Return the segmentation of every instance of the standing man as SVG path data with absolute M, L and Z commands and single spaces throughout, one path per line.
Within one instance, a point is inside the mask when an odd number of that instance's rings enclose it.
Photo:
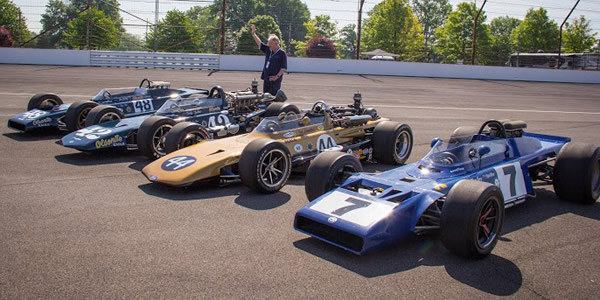
M 263 92 L 267 92 L 273 95 L 275 95 L 281 86 L 283 74 L 284 74 L 287 68 L 287 56 L 285 51 L 280 48 L 280 40 L 276 35 L 270 34 L 268 40 L 267 45 L 261 42 L 260 38 L 256 35 L 256 27 L 252 23 L 251 28 L 252 35 L 254 40 L 259 47 L 259 49 L 265 53 L 265 62 L 261 76 L 261 78 L 264 82 L 263 87 Z

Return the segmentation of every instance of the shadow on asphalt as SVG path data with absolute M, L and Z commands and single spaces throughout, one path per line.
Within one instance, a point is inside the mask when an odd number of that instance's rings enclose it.
M 43 128 L 37 129 L 26 133 L 24 132 L 15 132 L 5 133 L 2 135 L 13 140 L 21 142 L 43 141 L 48 140 L 57 140 L 63 137 L 67 133 L 62 131 L 61 131 L 56 128 Z
M 134 162 L 134 164 L 140 161 L 144 160 L 144 158 L 135 152 L 127 151 L 123 149 L 107 149 L 103 150 L 99 150 L 91 152 L 80 152 L 58 155 L 54 157 L 59 162 L 72 165 L 80 166 L 101 165 Z
M 522 275 L 518 266 L 506 259 L 493 254 L 481 260 L 470 260 L 459 257 L 446 250 L 440 240 L 438 235 L 416 236 L 405 241 L 399 241 L 396 245 L 371 253 L 362 256 L 358 256 L 310 237 L 294 242 L 294 246 L 304 251 L 368 278 L 376 277 L 400 272 L 416 268 L 420 266 L 444 266 L 449 276 L 465 284 L 491 294 L 501 296 L 511 295 L 518 291 L 522 285 Z M 509 233 L 542 222 L 559 215 L 570 213 L 600 221 L 600 202 L 590 205 L 575 204 L 559 200 L 553 192 L 543 189 L 536 189 L 537 197 L 530 199 L 524 203 L 513 208 L 507 209 L 505 222 L 503 228 L 503 234 Z M 509 239 L 500 237 L 499 243 L 513 242 Z
M 238 183 L 234 183 L 219 187 L 218 181 L 207 181 L 188 187 L 174 187 L 152 183 L 141 185 L 138 187 L 146 194 L 173 201 L 188 201 L 201 200 L 224 197 L 237 196 L 234 201 L 238 205 L 254 210 L 269 210 L 286 204 L 292 197 L 288 194 L 280 191 L 272 194 L 267 195 L 258 193 L 251 190 Z

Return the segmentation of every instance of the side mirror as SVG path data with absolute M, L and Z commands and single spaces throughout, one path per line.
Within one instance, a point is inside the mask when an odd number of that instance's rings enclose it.
M 440 140 L 440 138 L 438 137 L 436 137 L 432 139 L 430 146 L 432 149 Z
M 491 150 L 489 146 L 485 145 L 482 145 L 478 147 L 478 153 L 480 157 L 481 157 L 489 153 L 490 153 Z
M 287 100 L 287 96 L 286 95 L 283 91 L 284 90 L 278 90 L 275 96 L 274 102 L 283 102 Z

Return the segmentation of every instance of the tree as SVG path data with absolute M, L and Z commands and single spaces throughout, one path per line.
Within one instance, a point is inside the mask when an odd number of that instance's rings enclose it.
M 422 28 L 407 2 L 409 0 L 388 0 L 378 4 L 368 13 L 369 18 L 365 23 L 363 30 L 364 35 L 362 41 L 366 50 L 373 50 L 377 48 L 400 55 L 400 60 L 411 61 L 418 61 L 422 59 L 424 55 L 424 38 Z
M 488 60 L 490 64 L 502 66 L 507 62 L 514 51 L 510 41 L 511 34 L 514 29 L 518 27 L 521 21 L 518 19 L 507 16 L 499 17 L 493 19 L 490 24 L 491 46 L 490 56 Z
M 189 18 L 190 22 L 199 29 L 202 33 L 203 38 L 199 46 L 199 51 L 203 52 L 216 53 L 219 41 L 220 33 L 220 20 L 218 15 L 212 15 L 210 7 L 195 6 L 186 11 L 186 14 Z
M 342 28 L 339 32 L 340 39 L 339 41 L 340 47 L 338 47 L 338 54 L 341 58 L 350 59 L 354 58 L 356 51 L 356 43 L 357 39 L 356 26 L 355 24 L 348 24 Z
M 275 21 L 272 16 L 259 15 L 249 20 L 248 25 L 255 24 L 257 29 L 257 34 L 265 44 L 270 34 L 274 34 L 281 38 L 281 31 L 279 27 Z M 256 45 L 251 34 L 250 26 L 246 26 L 240 30 L 237 39 L 237 46 L 236 53 L 240 54 L 255 55 L 262 55 L 263 53 Z
M 122 26 L 123 22 L 119 12 L 119 8 L 120 4 L 117 0 L 91 0 L 91 5 L 102 11 L 105 15 L 105 16 L 109 17 L 121 32 L 125 31 Z M 84 9 L 88 6 L 88 0 L 70 0 L 72 6 L 75 12 Z
M 592 29 L 590 27 L 590 23 L 582 14 L 579 18 L 574 20 L 573 25 L 567 22 L 563 31 L 562 51 L 566 52 L 575 53 L 580 53 L 591 49 L 595 45 L 596 41 L 596 33 L 592 33 Z
M 74 7 L 68 5 L 61 0 L 50 0 L 46 5 L 46 11 L 41 16 L 42 31 L 49 29 L 63 22 L 73 15 L 74 17 L 76 13 Z M 62 36 L 66 26 L 60 26 L 49 31 L 38 39 L 38 47 L 45 48 L 55 48 L 61 45 Z
M 12 47 L 14 43 L 12 36 L 9 30 L 4 27 L 5 26 L 0 26 L 0 47 Z
M 529 9 L 524 19 L 517 28 L 514 29 L 511 35 L 511 42 L 514 48 L 521 52 L 538 52 L 536 51 L 555 52 L 558 50 L 558 41 L 559 29 L 557 24 L 547 16 L 547 11 L 543 8 L 536 9 L 538 10 Z
M 435 30 L 443 25 L 452 10 L 452 5 L 448 3 L 448 0 L 413 0 L 412 3 L 413 10 L 419 21 L 423 29 L 423 33 L 425 42 L 425 49 L 427 52 L 428 56 L 432 56 L 429 50 L 429 44 L 435 42 Z
M 169 52 L 198 52 L 201 43 L 203 39 L 202 35 L 202 31 L 197 29 L 185 12 L 175 9 L 168 11 L 164 19 L 160 21 L 156 27 L 152 27 L 149 34 L 146 37 L 146 47 L 150 49 L 155 49 L 154 41 L 156 37 L 156 51 Z
M 319 15 L 303 24 L 306 30 L 306 35 L 304 36 L 304 40 L 296 40 L 292 42 L 292 44 L 296 50 L 294 54 L 299 57 L 303 57 L 307 55 L 306 53 L 307 45 L 309 41 L 316 37 L 327 37 L 331 39 L 335 42 L 335 38 L 337 35 L 337 22 L 332 22 L 330 15 Z
M 19 17 L 21 11 L 12 1 L 8 0 L 0 0 L 0 26 L 4 26 L 11 34 L 13 39 L 16 43 L 20 43 L 25 42 L 31 38 L 31 32 L 27 28 L 26 24 L 26 20 L 24 16 Z
M 121 51 L 145 51 L 149 48 L 144 47 L 144 43 L 141 38 L 133 34 L 127 33 L 126 32 L 121 34 L 121 38 L 119 43 L 114 50 Z
M 433 50 L 439 55 L 442 63 L 456 63 L 461 60 L 467 62 L 471 62 L 474 20 L 478 10 L 474 3 L 459 3 L 455 11 L 451 12 L 446 23 L 441 27 L 436 30 L 436 36 L 437 42 Z M 490 45 L 489 27 L 484 23 L 487 18 L 483 10 L 477 22 L 477 40 L 476 53 L 477 63 L 486 64 L 486 58 L 489 57 Z
M 68 22 L 67 27 L 63 35 L 63 40 L 69 47 L 77 49 L 84 49 L 87 47 L 86 42 L 87 26 L 88 14 L 91 14 L 91 25 L 89 29 L 89 43 L 91 49 L 110 49 L 114 47 L 119 43 L 120 33 L 119 29 L 112 20 L 105 15 L 104 12 L 96 8 L 92 7 L 91 9 L 81 14 L 76 18 Z
M 334 43 L 330 38 L 323 36 L 316 36 L 310 40 L 307 44 L 305 52 L 307 57 L 318 58 L 336 58 L 336 47 Z

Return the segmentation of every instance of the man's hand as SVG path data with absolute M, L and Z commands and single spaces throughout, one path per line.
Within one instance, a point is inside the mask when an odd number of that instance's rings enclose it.
M 277 75 L 273 75 L 275 76 L 270 76 L 269 79 L 271 81 L 275 81 L 280 77 Z
M 253 24 L 249 25 L 251 26 L 251 31 L 252 35 L 255 35 L 256 33 L 256 26 Z

